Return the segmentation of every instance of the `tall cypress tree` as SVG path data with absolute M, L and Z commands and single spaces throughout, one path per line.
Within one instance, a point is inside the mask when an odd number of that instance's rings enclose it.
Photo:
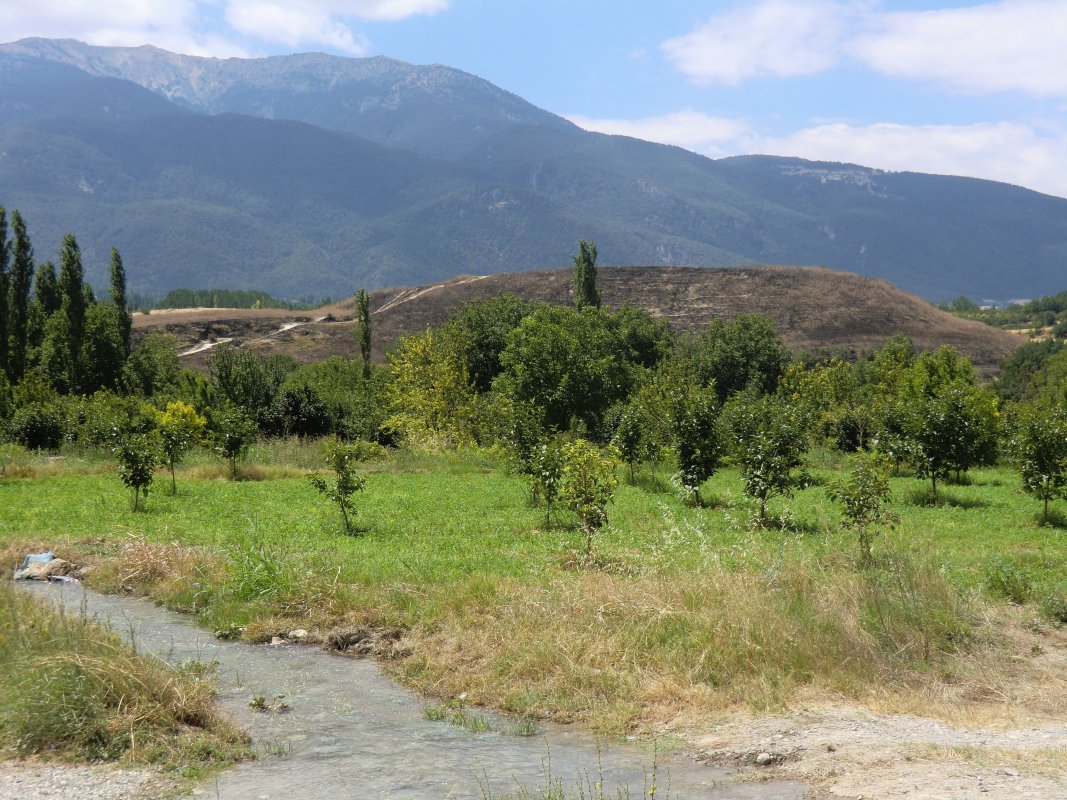
M 596 268 L 597 250 L 595 242 L 580 240 L 579 245 L 579 253 L 573 257 L 574 266 L 573 277 L 574 288 L 573 297 L 575 305 L 579 310 L 589 306 L 600 308 L 601 302 L 597 286 Z
M 111 251 L 110 273 L 110 288 L 111 298 L 118 310 L 123 353 L 128 356 L 131 344 L 132 324 L 132 316 L 128 308 L 126 276 L 122 258 L 117 248 L 113 247 Z
M 6 375 L 8 367 L 8 316 L 9 284 L 8 267 L 10 256 L 10 247 L 7 237 L 7 224 L 6 209 L 0 205 L 0 375 Z
M 79 247 L 74 234 L 68 234 L 63 237 L 60 252 L 60 264 L 59 287 L 62 300 L 62 308 L 67 324 L 70 378 L 69 383 L 71 390 L 76 391 L 80 388 L 80 350 L 85 330 L 86 298 L 84 287 L 84 274 Z
M 370 374 L 371 340 L 371 330 L 369 308 L 369 296 L 365 289 L 361 288 L 356 296 L 356 301 L 358 328 L 357 334 L 363 365 L 363 377 L 368 378 Z
M 8 329 L 9 333 L 8 370 L 12 384 L 18 381 L 24 376 L 28 355 L 28 323 L 30 292 L 34 270 L 33 248 L 27 233 L 25 223 L 18 210 L 12 212 L 13 252 L 12 265 L 9 283 Z

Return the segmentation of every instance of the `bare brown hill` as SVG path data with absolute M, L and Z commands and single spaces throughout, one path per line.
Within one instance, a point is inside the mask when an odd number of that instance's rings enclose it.
M 717 317 L 728 320 L 742 313 L 762 314 L 775 319 L 782 340 L 792 349 L 832 348 L 858 354 L 880 346 L 892 334 L 903 333 L 923 349 L 949 344 L 968 354 L 983 373 L 994 375 L 1005 357 L 1026 340 L 982 323 L 959 319 L 882 281 L 820 268 L 772 267 L 738 268 L 647 267 L 602 267 L 597 272 L 603 303 L 614 308 L 627 304 L 668 319 L 677 333 L 700 333 Z M 136 318 L 136 329 L 163 328 L 177 333 L 188 351 L 225 338 L 262 352 L 287 353 L 304 362 L 357 353 L 352 331 L 352 299 L 313 312 L 259 311 L 208 309 L 154 313 Z M 529 300 L 562 304 L 570 302 L 571 272 L 568 268 L 482 276 L 465 276 L 426 286 L 380 290 L 370 293 L 376 359 L 383 359 L 385 350 L 401 336 L 441 323 L 463 303 L 509 292 Z M 191 366 L 202 362 L 208 351 L 203 349 L 187 357 Z

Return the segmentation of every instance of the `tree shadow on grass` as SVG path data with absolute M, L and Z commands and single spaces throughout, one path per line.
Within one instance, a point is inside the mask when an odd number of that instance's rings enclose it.
M 816 521 L 797 519 L 787 514 L 777 515 L 770 514 L 762 520 L 756 519 L 754 523 L 755 527 L 766 530 L 772 530 L 801 535 L 813 535 L 821 533 L 824 528 Z
M 1043 519 L 1040 513 L 1035 516 L 1035 523 L 1040 527 L 1045 527 L 1063 530 L 1067 530 L 1067 513 L 1058 509 L 1050 509 L 1047 518 Z
M 967 509 L 987 508 L 992 504 L 982 499 L 961 497 L 942 488 L 935 496 L 929 487 L 912 490 L 905 495 L 905 502 L 911 505 L 925 507 L 949 507 Z
M 654 473 L 648 472 L 637 472 L 631 479 L 628 473 L 626 476 L 626 482 L 630 485 L 650 493 L 659 494 L 664 494 L 671 493 L 674 488 L 669 481 Z

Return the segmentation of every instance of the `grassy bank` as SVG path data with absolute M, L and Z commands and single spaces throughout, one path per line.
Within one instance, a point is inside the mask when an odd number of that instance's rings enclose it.
M 205 771 L 249 757 L 250 750 L 244 736 L 214 712 L 211 686 L 194 672 L 177 671 L 156 659 L 135 654 L 130 647 L 96 623 L 80 615 L 67 613 L 3 584 L 0 588 L 0 735 L 3 755 L 34 756 L 80 761 L 116 760 L 131 764 L 149 764 L 180 771 L 183 777 L 196 777 Z
M 1014 473 L 997 469 L 973 471 L 968 485 L 946 487 L 942 504 L 929 504 L 923 483 L 907 477 L 892 480 L 899 525 L 877 541 L 874 567 L 860 570 L 854 538 L 840 528 L 823 486 L 839 465 L 827 454 L 812 470 L 812 485 L 774 506 L 775 525 L 754 529 L 737 473 L 725 469 L 703 488 L 711 508 L 682 505 L 664 469 L 620 486 L 591 563 L 582 559 L 583 537 L 564 514 L 546 526 L 544 509 L 531 506 L 527 486 L 484 452 L 419 455 L 400 452 L 369 468 L 366 492 L 357 498 L 359 536 L 340 536 L 340 517 L 300 475 L 317 457 L 314 447 L 281 443 L 259 452 L 249 481 L 229 482 L 204 458 L 179 474 L 178 497 L 153 492 L 145 512 L 133 514 L 117 478 L 88 462 L 26 464 L 21 476 L 0 482 L 0 538 L 10 563 L 18 553 L 45 546 L 98 565 L 89 580 L 104 590 L 145 592 L 174 608 L 195 612 L 215 631 L 256 640 L 299 626 L 326 632 L 364 627 L 399 632 L 390 665 L 405 681 L 434 694 L 458 694 L 521 714 L 584 720 L 610 734 L 665 721 L 698 721 L 737 708 L 767 709 L 842 698 L 904 710 L 952 712 L 970 703 L 1046 712 L 1064 677 L 1045 672 L 1038 652 L 1061 636 L 1036 613 L 1045 599 L 1067 594 L 1064 561 L 1067 529 L 1037 526 L 1035 504 L 1020 493 Z M 1020 610 L 1004 601 L 1014 591 L 1028 605 Z

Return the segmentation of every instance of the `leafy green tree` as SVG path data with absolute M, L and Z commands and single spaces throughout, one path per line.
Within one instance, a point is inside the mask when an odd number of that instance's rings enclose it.
M 369 377 L 363 377 L 361 360 L 332 356 L 324 361 L 300 366 L 288 375 L 282 391 L 303 386 L 312 389 L 325 406 L 329 415 L 329 429 L 347 441 L 363 439 L 371 441 L 388 442 L 389 436 L 383 426 L 389 414 L 386 398 L 386 386 L 390 376 L 387 368 L 373 368 Z
M 470 443 L 474 440 L 471 424 L 476 396 L 469 379 L 460 341 L 438 330 L 428 329 L 423 333 L 404 337 L 389 357 L 391 374 L 386 393 L 386 400 L 390 415 L 385 424 L 407 441 L 432 446 L 456 446 Z
M 240 348 L 224 346 L 214 349 L 208 363 L 209 372 L 212 385 L 218 396 L 228 403 L 242 407 L 259 423 L 263 422 L 285 379 L 296 365 L 289 356 L 262 356 Z
M 17 443 L 29 449 L 57 451 L 62 443 L 65 432 L 64 418 L 59 408 L 53 402 L 33 401 L 16 408 L 8 425 L 8 436 Z
M 336 503 L 342 514 L 346 534 L 354 533 L 352 517 L 355 513 L 352 500 L 355 493 L 363 491 L 365 487 L 365 478 L 354 473 L 354 469 L 364 450 L 358 445 L 333 442 L 326 446 L 324 454 L 327 467 L 333 472 L 334 477 L 332 483 L 320 475 L 308 475 L 309 480 L 318 491 Z
M 915 446 L 913 454 L 919 478 L 930 478 L 932 495 L 937 499 L 937 483 L 947 479 L 954 470 L 958 475 L 973 466 L 991 462 L 995 455 L 998 412 L 995 396 L 987 390 L 978 389 L 961 379 L 942 388 L 936 396 L 921 396 L 909 410 L 911 415 L 910 434 Z
M 177 337 L 173 334 L 154 332 L 143 337 L 132 350 L 123 368 L 123 380 L 128 390 L 145 398 L 149 398 L 173 390 L 178 384 L 181 370 Z
M 1054 339 L 1044 339 L 1037 341 L 1029 342 L 1016 349 L 1003 363 L 1000 374 L 994 385 L 997 393 L 1002 400 L 1024 401 L 1030 399 L 1031 383 L 1034 377 L 1043 370 L 1048 359 L 1065 349 L 1064 345 Z
M 624 408 L 620 416 L 611 440 L 612 445 L 617 449 L 624 462 L 628 464 L 631 483 L 635 480 L 635 465 L 649 460 L 652 456 L 650 445 L 650 438 L 647 434 L 647 428 L 642 411 L 639 407 L 631 403 Z
M 111 250 L 111 258 L 109 270 L 109 277 L 111 300 L 115 308 L 119 325 L 122 359 L 124 363 L 130 352 L 132 340 L 132 315 L 129 309 L 127 296 L 126 275 L 121 255 L 114 246 Z
M 627 360 L 627 351 L 609 314 L 594 308 L 580 310 L 555 306 L 541 306 L 525 318 L 508 336 L 508 343 L 500 357 L 503 369 L 493 386 L 515 402 L 529 404 L 542 410 L 546 426 L 560 430 L 568 430 L 573 418 L 579 419 L 590 431 L 600 432 L 604 414 L 610 406 L 625 399 L 634 384 L 637 368 Z
M 175 401 L 167 404 L 164 409 L 155 411 L 157 427 L 163 461 L 169 469 L 172 479 L 171 495 L 176 495 L 176 465 L 181 462 L 188 451 L 203 437 L 208 421 L 190 405 L 181 401 Z
M 1067 403 L 1044 399 L 1020 408 L 1016 416 L 1013 433 L 1009 442 L 1010 456 L 1020 470 L 1025 491 L 1041 500 L 1043 504 L 1042 525 L 1048 521 L 1050 501 L 1057 498 L 1067 498 Z
M 589 307 L 600 308 L 601 300 L 597 285 L 597 275 L 596 271 L 597 249 L 595 242 L 583 240 L 579 241 L 579 251 L 573 258 L 573 298 L 575 307 L 579 310 Z
M 123 337 L 123 315 L 115 305 L 107 303 L 94 303 L 88 307 L 85 318 L 84 340 L 80 348 L 81 367 L 78 371 L 82 377 L 80 389 L 86 392 L 94 391 L 99 388 L 116 388 L 120 385 L 128 353 Z
M 625 359 L 632 364 L 648 369 L 653 369 L 674 353 L 676 342 L 674 335 L 667 320 L 655 318 L 645 310 L 624 305 L 615 313 L 610 315 L 609 320 L 614 329 Z
M 841 504 L 845 525 L 858 533 L 861 564 L 865 567 L 871 563 L 872 555 L 871 529 L 881 524 L 892 523 L 896 517 L 886 508 L 891 498 L 889 482 L 889 461 L 883 456 L 861 454 L 853 457 L 853 466 L 848 478 L 833 481 L 826 490 L 830 499 Z
M 70 330 L 69 321 L 65 314 L 56 313 L 46 320 L 39 362 L 40 374 L 60 393 L 74 392 L 77 388 L 74 383 L 75 368 L 71 360 Z
M 369 378 L 370 374 L 371 344 L 371 325 L 369 307 L 369 296 L 365 289 L 361 288 L 358 292 L 355 299 L 357 322 L 356 334 L 359 345 L 363 367 L 363 378 Z
M 685 383 L 677 383 L 666 390 L 672 439 L 679 471 L 679 477 L 688 500 L 701 506 L 700 488 L 707 479 L 711 477 L 719 466 L 724 450 L 718 424 L 718 403 L 714 391 Z
M 8 309 L 8 336 L 9 342 L 7 358 L 8 374 L 13 384 L 21 380 L 26 371 L 28 355 L 28 329 L 30 289 L 34 271 L 34 260 L 32 244 L 27 233 L 25 222 L 17 210 L 12 213 L 12 230 L 13 236 L 11 270 L 9 280 Z
M 246 458 L 249 449 L 254 441 L 258 429 L 255 421 L 242 408 L 228 403 L 211 417 L 212 433 L 215 452 L 229 464 L 230 480 L 236 480 L 238 475 L 238 464 Z
M 490 299 L 467 302 L 450 318 L 450 332 L 461 337 L 463 352 L 471 382 L 476 392 L 483 393 L 490 391 L 494 379 L 502 372 L 501 355 L 507 344 L 509 334 L 534 310 L 535 306 L 512 294 L 504 293 Z
M 746 493 L 759 502 L 759 519 L 761 523 L 766 520 L 766 507 L 768 499 L 775 495 L 791 496 L 795 482 L 791 471 L 802 466 L 806 440 L 802 413 L 794 406 L 774 395 L 756 396 L 752 393 L 736 397 L 728 414 L 734 447 L 734 458 L 739 466 Z
M 283 388 L 279 393 L 266 416 L 266 428 L 269 433 L 284 436 L 294 435 L 304 438 L 312 438 L 325 435 L 330 432 L 332 426 L 330 410 L 312 386 L 306 384 Z
M 133 434 L 123 438 L 116 450 L 120 476 L 124 484 L 134 492 L 133 511 L 139 510 L 139 501 L 142 496 L 146 502 L 150 486 L 153 480 L 155 466 L 159 458 L 158 443 L 152 434 Z
M 758 315 L 742 314 L 728 322 L 716 319 L 707 331 L 689 345 L 689 355 L 694 375 L 699 384 L 706 387 L 714 386 L 720 405 L 733 395 L 747 388 L 752 388 L 761 393 L 773 393 L 790 358 L 788 350 L 779 341 L 773 319 Z
M 608 522 L 606 507 L 611 501 L 618 483 L 615 473 L 615 464 L 613 460 L 602 456 L 596 447 L 584 439 L 576 439 L 562 444 L 562 480 L 560 494 L 563 504 L 578 517 L 579 523 L 586 537 L 586 555 L 591 556 L 594 535 Z

